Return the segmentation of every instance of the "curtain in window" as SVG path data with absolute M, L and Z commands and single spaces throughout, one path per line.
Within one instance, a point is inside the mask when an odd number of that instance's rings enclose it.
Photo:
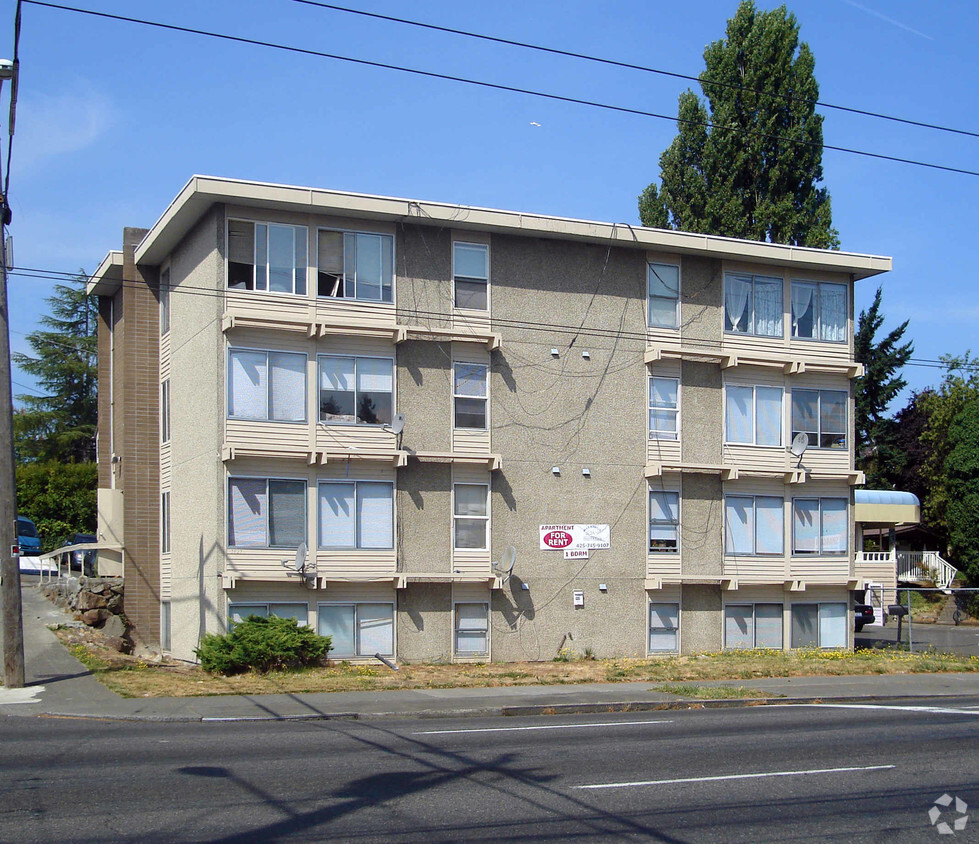
M 462 516 L 487 516 L 487 487 L 482 485 L 468 484 L 455 484 L 455 515 Z
M 357 389 L 361 392 L 385 392 L 389 393 L 393 391 L 393 370 L 392 363 L 389 359 L 369 358 L 357 358 Z
M 770 648 L 782 650 L 783 645 L 782 604 L 755 604 L 755 648 Z
M 724 614 L 725 636 L 725 647 L 729 649 L 749 649 L 754 647 L 754 636 L 753 609 L 751 605 L 726 605 Z
M 305 483 L 301 481 L 270 480 L 268 493 L 269 497 L 269 529 L 271 546 L 297 548 L 305 539 Z
M 755 279 L 754 288 L 755 334 L 766 336 L 782 336 L 783 290 L 782 280 L 767 280 Z
M 725 329 L 742 332 L 750 332 L 750 307 L 749 302 L 751 291 L 751 280 L 727 275 L 725 286 Z
M 794 527 L 793 553 L 819 553 L 819 499 L 795 499 L 793 503 Z
M 358 625 L 358 655 L 367 656 L 377 653 L 384 655 L 392 655 L 394 650 L 393 645 L 393 607 L 389 604 L 371 604 L 366 603 L 357 605 Z
M 784 533 L 783 500 L 777 497 L 758 496 L 754 498 L 755 504 L 756 533 L 755 554 L 783 554 Z
M 372 549 L 389 549 L 393 547 L 393 485 L 389 483 L 359 482 L 357 486 L 357 515 L 359 527 L 359 548 Z
M 845 285 L 829 284 L 821 284 L 820 289 L 820 340 L 842 342 L 846 340 L 847 313 L 847 302 L 846 289 Z
M 288 353 L 269 353 L 269 365 L 271 380 L 271 406 L 269 410 L 269 418 L 280 421 L 305 421 L 306 371 L 306 359 L 304 355 Z
M 356 548 L 356 527 L 354 483 L 321 483 L 319 487 L 319 546 L 325 548 Z
M 461 363 L 456 363 L 455 368 L 455 394 L 460 396 L 486 398 L 487 367 L 485 365 Z
M 828 648 L 847 647 L 847 631 L 846 627 L 847 611 L 846 603 L 825 603 L 819 605 L 818 614 L 819 638 L 819 647 Z
M 753 443 L 753 391 L 751 387 L 742 387 L 728 386 L 726 391 L 727 403 L 726 412 L 727 420 L 727 441 L 734 443 Z
M 815 285 L 799 282 L 791 282 L 792 336 L 806 338 L 814 338 L 815 316 L 814 301 Z
M 265 479 L 232 478 L 229 482 L 229 546 L 248 547 L 266 546 L 267 542 L 266 530 L 267 488 Z
M 757 419 L 756 443 L 759 445 L 782 446 L 782 389 L 771 387 L 756 387 Z
M 729 554 L 749 555 L 754 553 L 753 539 L 754 535 L 754 511 L 752 498 L 743 496 L 727 496 L 725 503 L 725 551 Z
M 232 351 L 230 355 L 229 392 L 229 417 L 247 419 L 268 419 L 267 402 L 267 355 L 263 352 Z
M 333 606 L 319 605 L 318 610 L 318 635 L 332 637 L 332 645 L 331 656 L 356 656 L 355 633 L 355 606 Z
M 848 524 L 847 499 L 833 499 L 825 498 L 820 500 L 821 519 L 822 552 L 827 553 L 838 553 L 847 551 Z
M 318 231 L 318 272 L 329 276 L 342 278 L 343 270 L 343 236 L 341 232 L 331 231 Z

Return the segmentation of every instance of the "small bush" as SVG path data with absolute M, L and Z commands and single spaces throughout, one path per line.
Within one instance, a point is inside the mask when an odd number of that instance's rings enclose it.
M 204 637 L 195 652 L 203 669 L 209 672 L 231 675 L 251 670 L 263 673 L 275 670 L 288 670 L 315 665 L 325 658 L 331 647 L 331 638 L 317 635 L 311 628 L 299 625 L 295 619 L 287 618 L 251 616 L 236 624 L 228 634 L 209 634 Z

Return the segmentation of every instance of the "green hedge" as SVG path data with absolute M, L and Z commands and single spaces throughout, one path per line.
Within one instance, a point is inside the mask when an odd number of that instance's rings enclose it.
M 275 670 L 287 670 L 319 664 L 332 648 L 331 638 L 318 635 L 310 627 L 300 626 L 293 618 L 261 617 L 253 615 L 237 623 L 228 634 L 207 634 L 195 652 L 203 668 L 208 672 L 232 675 L 252 670 L 263 673 Z

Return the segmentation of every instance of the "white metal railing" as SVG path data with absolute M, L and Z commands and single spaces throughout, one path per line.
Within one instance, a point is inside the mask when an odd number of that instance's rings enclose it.
M 932 580 L 939 589 L 948 589 L 955 578 L 958 574 L 958 570 L 945 560 L 939 553 L 934 551 L 912 552 L 898 551 L 897 556 L 897 575 L 899 580 L 913 581 Z
M 858 564 L 865 563 L 896 563 L 895 551 L 864 551 L 857 553 L 855 562 Z

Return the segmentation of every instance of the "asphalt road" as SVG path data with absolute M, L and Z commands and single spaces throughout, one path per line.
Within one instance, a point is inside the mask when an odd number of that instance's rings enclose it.
M 939 699 L 898 706 L 790 706 L 569 717 L 312 722 L 158 723 L 0 717 L 0 841 L 225 842 L 280 841 L 465 841 L 630 840 L 674 842 L 855 841 L 904 842 L 977 840 L 979 829 L 979 699 Z M 944 793 L 970 804 L 973 818 L 956 836 L 940 835 L 930 822 L 928 811 Z M 951 823 L 957 818 L 954 801 L 938 821 Z

